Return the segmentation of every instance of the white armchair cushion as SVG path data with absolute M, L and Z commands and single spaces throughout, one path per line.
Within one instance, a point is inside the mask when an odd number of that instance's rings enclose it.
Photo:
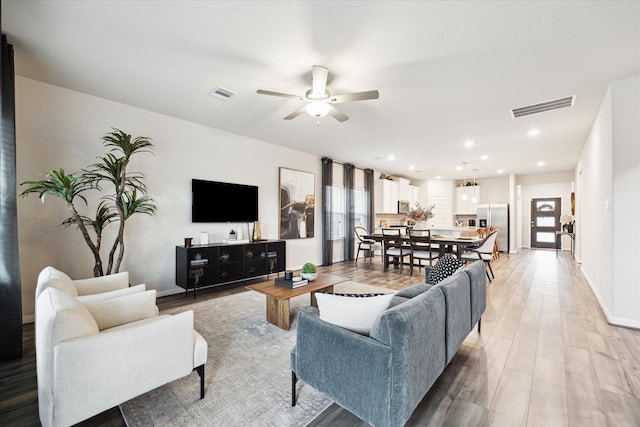
M 100 331 L 121 325 L 157 316 L 158 314 L 158 309 L 156 305 L 156 290 L 150 290 L 101 301 L 85 302 L 84 304 L 93 317 Z
M 119 289 L 123 289 L 129 287 L 129 275 L 127 271 L 104 276 L 103 276 L 77 280 L 72 281 L 76 287 L 78 295 L 86 295 L 107 292 Z
M 90 295 L 82 295 L 77 297 L 80 302 L 85 303 L 108 300 L 109 299 L 146 291 L 146 285 L 144 284 L 134 286 L 107 292 Z
M 54 287 L 50 287 L 44 290 L 42 297 L 38 300 L 39 304 L 38 310 L 42 308 L 46 310 L 43 316 L 49 324 L 48 331 L 48 336 L 44 337 L 50 347 L 60 342 L 80 337 L 99 334 L 99 327 L 88 309 L 74 297 Z
M 105 276 L 77 280 L 73 280 L 65 273 L 53 267 L 48 266 L 41 271 L 38 277 L 35 295 L 36 301 L 42 292 L 46 287 L 53 286 L 68 293 L 70 296 L 88 295 L 108 292 L 129 287 L 129 276 L 128 272 L 123 272 Z
M 38 294 L 42 292 L 46 288 L 52 287 L 64 292 L 70 296 L 75 297 L 78 295 L 77 290 L 72 280 L 68 280 L 63 278 L 51 278 L 42 283 L 36 293 Z

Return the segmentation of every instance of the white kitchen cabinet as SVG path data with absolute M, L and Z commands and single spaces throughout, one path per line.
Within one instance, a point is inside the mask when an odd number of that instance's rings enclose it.
M 410 181 L 407 179 L 402 178 L 398 178 L 399 191 L 398 198 L 400 200 L 406 201 L 410 201 L 411 195 Z
M 456 187 L 456 215 L 476 215 L 477 206 L 480 200 L 480 194 L 481 186 L 477 185 L 476 186 Z M 466 200 L 463 200 L 463 194 L 466 194 L 467 198 Z M 475 195 L 475 202 L 473 201 Z
M 398 182 L 384 179 L 380 179 L 376 181 L 375 188 L 375 199 L 374 204 L 376 213 L 382 213 L 397 214 L 398 207 L 399 193 L 400 190 Z
M 415 203 L 419 201 L 418 198 L 418 187 L 416 186 L 410 185 L 411 198 L 409 199 L 410 203 L 410 206 L 411 210 L 415 209 Z

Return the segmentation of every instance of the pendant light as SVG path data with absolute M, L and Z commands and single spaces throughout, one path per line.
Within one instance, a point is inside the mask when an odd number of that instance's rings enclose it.
M 465 201 L 469 198 L 468 197 L 466 193 L 466 166 L 468 162 L 463 162 L 463 184 L 462 182 L 463 188 L 463 195 L 462 193 L 461 198 L 464 202 Z
M 473 188 L 473 194 L 471 200 L 471 202 L 475 204 L 478 203 L 477 190 L 476 173 L 477 169 L 473 169 L 473 183 L 474 187 Z

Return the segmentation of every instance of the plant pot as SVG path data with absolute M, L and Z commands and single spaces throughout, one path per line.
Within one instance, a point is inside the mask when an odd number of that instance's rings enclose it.
M 312 281 L 316 279 L 318 275 L 317 271 L 316 273 L 301 273 L 300 276 L 304 279 L 309 280 L 307 281 Z

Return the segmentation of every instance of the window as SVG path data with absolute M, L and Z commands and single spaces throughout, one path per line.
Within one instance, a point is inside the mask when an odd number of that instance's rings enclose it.
M 371 230 L 368 230 L 368 199 L 364 190 L 355 189 L 354 192 L 354 226 L 361 226 L 371 232 Z
M 345 205 L 344 188 L 342 187 L 331 186 L 330 191 L 332 202 L 332 211 L 328 213 L 331 219 L 332 233 L 332 239 L 336 240 L 344 238 L 345 210 Z
M 330 213 L 330 217 L 332 222 L 332 239 L 336 240 L 346 238 L 348 231 L 344 229 L 346 222 L 345 189 L 342 187 L 333 186 L 330 187 L 333 209 Z M 368 201 L 364 190 L 359 189 L 354 191 L 354 226 L 361 226 L 368 229 L 368 220 L 367 211 Z

